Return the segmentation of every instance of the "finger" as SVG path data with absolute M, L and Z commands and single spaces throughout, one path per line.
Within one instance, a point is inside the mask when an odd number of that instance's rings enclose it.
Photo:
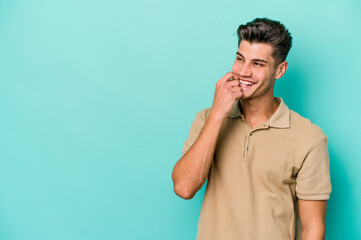
M 218 82 L 220 83 L 224 83 L 228 81 L 234 77 L 234 73 L 230 72 L 226 73 Z
M 240 92 L 243 90 L 239 87 L 233 87 L 232 89 L 231 87 L 231 92 L 234 93 Z
M 240 84 L 238 80 L 231 80 L 225 83 L 227 88 L 230 88 L 240 86 Z
M 243 96 L 241 95 L 243 95 L 241 91 L 239 92 L 237 92 L 233 93 L 233 95 L 235 98 L 237 100 Z
M 228 78 L 228 81 L 232 81 L 235 80 L 239 81 L 240 77 L 239 74 L 233 73 L 232 71 L 232 76 L 229 80 Z
M 233 80 L 239 80 L 240 79 L 240 75 L 236 73 L 231 72 L 233 73 L 232 79 L 233 77 Z

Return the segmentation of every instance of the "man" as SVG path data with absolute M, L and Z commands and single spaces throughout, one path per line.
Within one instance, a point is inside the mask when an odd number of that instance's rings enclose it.
M 285 75 L 288 65 L 286 58 L 292 44 L 292 37 L 286 28 L 279 22 L 264 18 L 259 18 L 238 27 L 238 49 L 232 70 L 217 82 L 212 107 L 204 109 L 197 113 L 190 130 L 188 139 L 184 143 L 182 156 L 174 167 L 172 175 L 175 193 L 185 199 L 191 199 L 209 178 L 199 218 L 197 240 L 279 240 L 301 239 L 301 230 L 303 240 L 324 239 L 325 233 L 326 204 L 331 192 L 327 138 L 319 127 L 287 107 L 282 98 L 273 96 L 275 81 Z M 298 229 L 296 222 L 299 213 L 302 230 Z

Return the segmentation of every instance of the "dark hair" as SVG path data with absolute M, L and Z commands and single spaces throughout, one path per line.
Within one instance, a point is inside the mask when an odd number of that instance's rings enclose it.
M 238 40 L 238 47 L 242 40 L 250 41 L 248 42 L 253 43 L 265 43 L 269 44 L 273 47 L 273 51 L 272 55 L 276 62 L 278 64 L 286 60 L 289 51 L 292 45 L 292 37 L 288 30 L 285 27 L 285 26 L 278 21 L 271 20 L 267 18 L 257 18 L 252 21 L 244 25 L 240 25 L 237 30 Z

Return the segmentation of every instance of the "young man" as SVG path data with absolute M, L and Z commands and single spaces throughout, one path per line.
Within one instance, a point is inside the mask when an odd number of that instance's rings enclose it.
M 191 199 L 208 179 L 199 219 L 197 240 L 280 240 L 301 239 L 301 230 L 303 240 L 324 239 L 325 231 L 326 204 L 331 192 L 327 138 L 319 127 L 287 107 L 282 98 L 273 96 L 275 81 L 285 74 L 288 64 L 285 60 L 292 44 L 292 38 L 289 32 L 280 22 L 263 18 L 259 18 L 238 27 L 239 46 L 232 70 L 217 82 L 212 107 L 204 109 L 197 113 L 190 130 L 188 139 L 184 143 L 182 156 L 174 167 L 172 175 L 175 193 L 185 199 Z M 296 222 L 299 213 L 302 229 L 298 228 Z

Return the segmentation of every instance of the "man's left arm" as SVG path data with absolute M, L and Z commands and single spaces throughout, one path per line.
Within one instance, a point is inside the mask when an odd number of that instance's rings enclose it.
M 298 199 L 299 203 L 299 212 L 302 228 L 302 240 L 324 240 L 325 238 L 326 214 L 327 200 L 306 200 Z
M 332 190 L 329 167 L 329 159 L 327 142 L 327 138 L 324 134 L 310 149 L 304 161 L 302 166 L 297 175 L 296 182 L 296 192 L 298 199 L 298 205 L 299 215 L 302 227 L 302 240 L 322 240 L 325 238 L 326 220 L 326 208 L 329 197 Z

